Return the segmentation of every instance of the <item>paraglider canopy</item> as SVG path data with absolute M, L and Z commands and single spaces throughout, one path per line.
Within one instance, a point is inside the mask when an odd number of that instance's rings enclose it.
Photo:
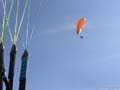
M 76 33 L 79 35 L 83 28 L 86 20 L 85 18 L 80 18 L 77 23 L 76 29 Z

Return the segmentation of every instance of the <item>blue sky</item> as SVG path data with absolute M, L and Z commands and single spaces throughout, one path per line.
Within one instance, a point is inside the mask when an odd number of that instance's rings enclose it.
M 36 22 L 36 26 L 34 34 L 32 40 L 31 45 L 29 49 L 30 55 L 28 66 L 27 79 L 27 90 L 81 90 L 86 89 L 90 90 L 92 89 L 97 90 L 103 88 L 120 87 L 120 71 L 119 73 L 120 63 L 120 37 L 119 32 L 120 34 L 120 14 L 119 10 L 120 10 L 119 0 L 31 0 L 31 13 L 30 23 L 32 28 L 33 23 Z M 21 63 L 20 56 L 22 53 L 22 49 L 21 44 L 22 43 L 18 42 L 18 52 L 16 64 L 15 80 L 15 84 L 14 88 L 17 90 L 18 86 L 19 75 L 20 65 Z M 75 27 L 77 20 L 82 17 L 85 17 L 87 20 L 84 28 L 81 34 L 85 38 L 81 39 L 76 35 L 75 31 Z M 10 44 L 6 39 L 5 45 L 7 45 L 6 48 L 10 49 Z M 22 30 L 25 30 L 25 23 L 22 28 Z M 6 59 L 6 67 L 8 67 L 8 63 Z M 6 52 L 6 56 L 10 53 Z M 23 33 L 25 31 L 22 31 L 22 35 Z M 39 16 L 37 17 L 38 12 Z M 8 59 L 8 57 L 5 58 Z M 26 18 L 25 21 L 26 23 Z

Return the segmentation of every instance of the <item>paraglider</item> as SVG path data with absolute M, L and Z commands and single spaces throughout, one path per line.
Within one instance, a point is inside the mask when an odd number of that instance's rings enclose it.
M 10 85 L 12 90 L 13 90 L 13 85 L 14 73 L 15 69 L 14 71 L 15 67 L 15 60 L 16 62 L 15 58 L 16 60 L 16 54 L 17 50 L 16 52 L 16 46 L 20 32 L 22 23 L 23 23 L 24 18 L 26 10 L 28 4 L 28 0 L 26 0 L 26 2 L 25 6 L 23 10 L 23 13 L 21 18 L 20 23 L 21 24 L 17 25 L 18 21 L 18 16 L 19 4 L 20 0 L 18 0 L 17 5 L 16 17 L 15 28 L 14 32 L 14 36 L 12 38 L 12 34 L 11 36 L 10 34 L 11 38 L 12 45 L 10 53 L 10 58 L 9 71 L 8 76 Z M 18 27 L 18 31 L 17 29 Z
M 17 52 L 17 47 L 16 49 L 17 42 L 19 38 L 21 29 L 24 19 L 28 6 L 29 3 L 28 16 L 28 20 L 26 34 L 26 42 L 23 48 L 24 48 L 24 52 L 22 56 L 21 55 L 22 59 L 21 70 L 20 75 L 20 79 L 19 90 L 25 90 L 26 82 L 26 78 L 27 64 L 29 55 L 28 48 L 30 45 L 30 43 L 33 33 L 36 24 L 34 24 L 30 33 L 30 36 L 28 33 L 29 20 L 30 8 L 30 0 L 26 0 L 25 3 L 20 21 L 19 22 L 18 16 L 19 18 L 19 8 L 20 0 L 18 0 L 16 5 L 17 5 L 15 16 L 14 31 L 14 35 L 11 30 L 11 29 L 10 25 L 9 27 L 11 13 L 13 9 L 14 0 L 11 0 L 11 4 L 7 13 L 7 4 L 6 6 L 7 0 L 2 0 L 3 10 L 2 27 L 2 33 L 0 37 L 0 90 L 3 90 L 3 80 L 6 86 L 6 90 L 13 90 L 14 77 L 15 67 L 16 56 Z M 12 46 L 10 52 L 10 62 L 9 67 L 8 78 L 6 77 L 4 63 L 4 43 L 6 32 L 6 30 L 7 28 L 9 33 Z
M 80 38 L 83 39 L 83 36 L 81 34 Z
M 84 26 L 86 19 L 84 18 L 80 18 L 77 23 L 76 28 L 76 34 L 79 35 L 80 35 L 81 32 Z M 81 34 L 80 38 L 83 39 L 83 36 Z

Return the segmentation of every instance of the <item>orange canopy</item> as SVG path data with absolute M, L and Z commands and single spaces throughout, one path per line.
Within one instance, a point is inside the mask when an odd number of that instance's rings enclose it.
M 76 28 L 76 33 L 79 34 L 80 34 L 80 33 L 84 26 L 86 19 L 84 18 L 80 18 L 78 21 Z

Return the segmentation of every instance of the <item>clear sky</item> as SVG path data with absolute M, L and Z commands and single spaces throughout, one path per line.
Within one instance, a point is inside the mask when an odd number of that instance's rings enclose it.
M 27 80 L 27 90 L 82 90 L 86 89 L 90 90 L 92 89 L 97 90 L 103 88 L 120 87 L 120 0 L 31 0 L 31 14 L 30 23 L 32 28 L 33 23 L 37 21 L 36 25 L 30 48 L 29 47 L 30 56 L 28 65 Z M 17 55 L 14 88 L 16 90 L 18 89 L 19 77 L 19 72 L 21 63 L 20 56 L 22 53 L 22 49 L 21 44 L 22 43 L 18 42 L 18 55 Z M 84 28 L 81 34 L 85 38 L 81 39 L 75 32 L 75 27 L 77 20 L 82 17 L 85 17 L 87 20 Z M 10 49 L 11 45 L 6 40 L 5 47 Z M 25 23 L 22 28 L 22 34 L 25 29 Z M 8 49 L 6 51 L 6 56 L 9 54 Z M 8 67 L 8 62 L 6 59 L 6 67 Z M 37 18 L 38 12 L 39 14 Z M 5 58 L 8 59 L 8 57 Z

